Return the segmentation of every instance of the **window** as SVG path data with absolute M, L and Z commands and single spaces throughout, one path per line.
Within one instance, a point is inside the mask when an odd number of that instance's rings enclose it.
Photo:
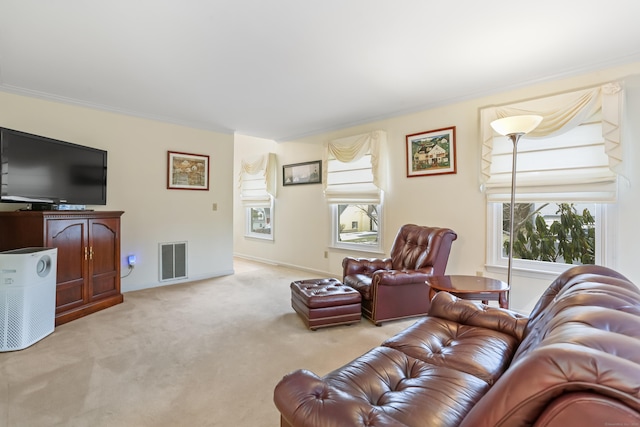
M 246 215 L 245 236 L 250 237 L 264 239 L 273 240 L 273 220 L 275 193 L 276 186 L 275 179 L 276 175 L 275 170 L 276 161 L 273 153 L 259 156 L 241 162 L 240 184 L 242 202 L 245 208 Z
M 617 189 L 617 170 L 622 161 L 620 142 L 620 109 L 622 93 L 618 84 L 610 85 L 528 101 L 503 107 L 491 107 L 481 110 L 481 122 L 483 138 L 483 184 L 487 197 L 488 216 L 487 265 L 492 266 L 507 266 L 509 240 L 509 207 L 513 146 L 509 138 L 494 134 L 487 126 L 495 118 L 521 114 L 539 114 L 544 118 L 539 128 L 521 139 L 517 148 L 516 198 L 514 220 L 514 269 L 558 273 L 576 264 L 599 264 L 611 266 L 614 234 L 613 226 L 607 218 L 616 205 Z
M 333 207 L 333 228 L 334 232 L 333 241 L 333 246 L 350 249 L 365 250 L 369 249 L 374 250 L 378 250 L 380 246 L 379 226 L 380 220 L 380 205 L 366 204 L 335 204 Z
M 331 207 L 332 217 L 332 245 L 339 248 L 380 252 L 382 247 L 381 237 L 384 178 L 386 169 L 384 163 L 381 159 L 386 157 L 381 154 L 386 144 L 386 133 L 382 131 L 375 131 L 370 133 L 336 140 L 328 142 L 324 160 L 327 167 L 323 169 L 325 176 L 323 180 L 325 197 Z
M 271 214 L 272 210 L 271 207 L 248 207 L 246 210 L 247 225 L 246 226 L 246 235 L 249 237 L 268 239 L 272 240 L 273 236 L 272 229 Z
M 514 215 L 514 268 L 531 271 L 542 271 L 557 274 L 574 265 L 593 264 L 610 265 L 613 257 L 611 249 L 607 250 L 607 234 L 612 234 L 608 227 L 607 218 L 614 205 L 600 203 L 564 203 L 556 201 L 549 202 L 517 203 Z M 490 234 L 488 256 L 488 265 L 507 267 L 509 240 L 509 203 L 489 203 L 489 216 L 491 223 L 488 228 Z

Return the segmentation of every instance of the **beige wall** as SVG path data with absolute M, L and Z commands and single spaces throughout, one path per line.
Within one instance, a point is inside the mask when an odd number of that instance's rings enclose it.
M 122 280 L 122 291 L 128 291 L 172 283 L 159 281 L 158 243 L 164 242 L 188 241 L 188 274 L 190 280 L 233 273 L 232 251 L 233 191 L 233 136 L 190 128 L 91 109 L 0 92 L 0 126 L 107 150 L 108 154 L 108 190 L 106 206 L 89 206 L 97 210 L 125 210 L 122 220 L 122 233 L 121 246 L 123 275 L 127 273 L 126 258 L 129 254 L 137 255 L 137 264 L 132 274 Z M 210 191 L 166 190 L 167 150 L 210 155 Z M 15 210 L 21 205 L 0 204 L 0 210 Z M 213 203 L 217 203 L 218 211 L 211 210 Z
M 348 252 L 330 248 L 330 220 L 329 209 L 324 201 L 321 185 L 281 186 L 282 165 L 322 159 L 322 144 L 329 139 L 349 136 L 378 129 L 388 131 L 390 186 L 385 196 L 383 244 L 387 255 L 397 230 L 402 224 L 409 223 L 451 227 L 460 236 L 453 246 L 447 270 L 449 274 L 475 274 L 479 272 L 491 277 L 506 279 L 506 272 L 485 269 L 486 202 L 479 188 L 479 108 L 494 104 L 501 104 L 590 86 L 640 73 L 640 62 L 577 77 L 549 82 L 379 121 L 297 140 L 277 143 L 263 140 L 264 149 L 254 139 L 249 140 L 236 135 L 235 148 L 235 162 L 236 172 L 242 156 L 272 150 L 277 153 L 279 165 L 279 185 L 274 218 L 274 242 L 266 242 L 243 237 L 244 213 L 236 209 L 234 220 L 234 250 L 237 255 L 307 269 L 312 274 L 341 276 L 341 261 L 345 255 L 368 256 L 373 254 Z M 456 125 L 457 174 L 407 178 L 405 162 L 405 135 Z M 640 211 L 640 193 L 637 189 L 640 173 L 630 170 L 630 185 L 620 182 L 619 209 L 613 221 L 617 225 L 616 268 L 635 282 L 640 284 L 640 268 L 633 255 L 640 237 L 634 212 Z M 515 272 L 511 300 L 513 309 L 528 310 L 550 282 L 549 276 L 530 274 L 522 275 Z M 639 132 L 628 131 L 628 163 L 640 164 L 640 153 L 634 146 L 640 143 Z M 627 79 L 631 105 L 640 101 L 637 79 Z

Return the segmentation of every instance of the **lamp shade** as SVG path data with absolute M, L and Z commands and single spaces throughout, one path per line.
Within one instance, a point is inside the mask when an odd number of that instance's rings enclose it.
M 497 133 L 503 135 L 522 134 L 526 134 L 534 130 L 541 122 L 543 118 L 542 116 L 534 115 L 519 115 L 517 116 L 513 116 L 507 117 L 490 122 L 492 127 Z

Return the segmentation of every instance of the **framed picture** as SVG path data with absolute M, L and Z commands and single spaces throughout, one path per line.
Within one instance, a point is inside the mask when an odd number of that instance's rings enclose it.
M 209 157 L 210 156 L 168 151 L 168 158 L 167 189 L 205 190 L 209 190 Z
M 316 184 L 322 182 L 322 164 L 321 160 L 287 165 L 283 165 L 283 186 L 305 184 Z
M 406 136 L 406 145 L 407 177 L 414 177 L 419 176 L 456 173 L 456 155 L 455 132 L 455 126 L 446 128 L 438 129 Z

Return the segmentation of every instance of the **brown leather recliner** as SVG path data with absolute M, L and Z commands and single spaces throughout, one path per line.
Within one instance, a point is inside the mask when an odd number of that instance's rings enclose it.
M 430 304 L 429 295 L 429 287 L 424 282 L 429 276 L 444 275 L 452 242 L 457 239 L 457 234 L 451 229 L 408 224 L 401 227 L 394 241 L 389 258 L 382 259 L 346 257 L 343 261 L 343 283 L 359 291 L 362 296 L 362 314 L 378 326 L 384 321 L 424 315 L 428 313 Z

